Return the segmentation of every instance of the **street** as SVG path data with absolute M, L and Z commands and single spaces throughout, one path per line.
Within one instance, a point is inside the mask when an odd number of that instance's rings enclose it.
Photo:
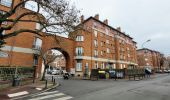
M 61 85 L 58 87 L 52 90 L 36 95 L 21 99 L 33 100 L 69 100 L 67 99 L 76 100 L 169 100 L 170 96 L 170 75 L 166 74 L 158 74 L 153 76 L 149 79 L 146 79 L 139 81 L 120 80 L 115 81 L 113 80 L 101 80 L 97 81 L 83 80 L 68 80 L 58 79 Z

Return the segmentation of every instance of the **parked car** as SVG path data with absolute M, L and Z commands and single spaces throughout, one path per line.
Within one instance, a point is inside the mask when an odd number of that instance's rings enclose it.
M 53 69 L 51 72 L 52 75 L 59 75 L 61 71 L 57 69 Z
M 47 69 L 47 74 L 52 74 L 52 70 L 51 69 Z
M 170 70 L 165 69 L 164 72 L 165 73 L 170 73 Z

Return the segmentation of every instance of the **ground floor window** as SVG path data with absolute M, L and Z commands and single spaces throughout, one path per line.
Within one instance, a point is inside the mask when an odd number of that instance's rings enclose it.
M 105 69 L 105 63 L 103 61 L 101 64 L 101 69 Z
M 35 54 L 33 58 L 34 60 L 34 65 L 38 65 L 38 56 L 36 55 Z
M 82 71 L 82 61 L 77 61 L 76 66 L 76 71 Z
M 98 69 L 98 62 L 96 60 L 95 63 L 94 69 Z
M 123 69 L 123 65 L 121 63 L 120 65 L 120 69 Z

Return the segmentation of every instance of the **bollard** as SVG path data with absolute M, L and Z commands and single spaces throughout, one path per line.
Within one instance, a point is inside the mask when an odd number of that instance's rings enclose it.
M 54 79 L 53 75 L 52 74 L 52 83 Z
M 48 81 L 46 79 L 45 84 L 45 88 L 47 88 Z
M 53 85 L 55 85 L 55 79 L 54 77 Z

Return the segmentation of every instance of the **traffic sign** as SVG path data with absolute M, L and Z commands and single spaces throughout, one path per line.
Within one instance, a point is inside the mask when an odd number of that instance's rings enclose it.
M 8 57 L 8 53 L 7 53 L 0 51 L 0 58 L 7 58 Z

